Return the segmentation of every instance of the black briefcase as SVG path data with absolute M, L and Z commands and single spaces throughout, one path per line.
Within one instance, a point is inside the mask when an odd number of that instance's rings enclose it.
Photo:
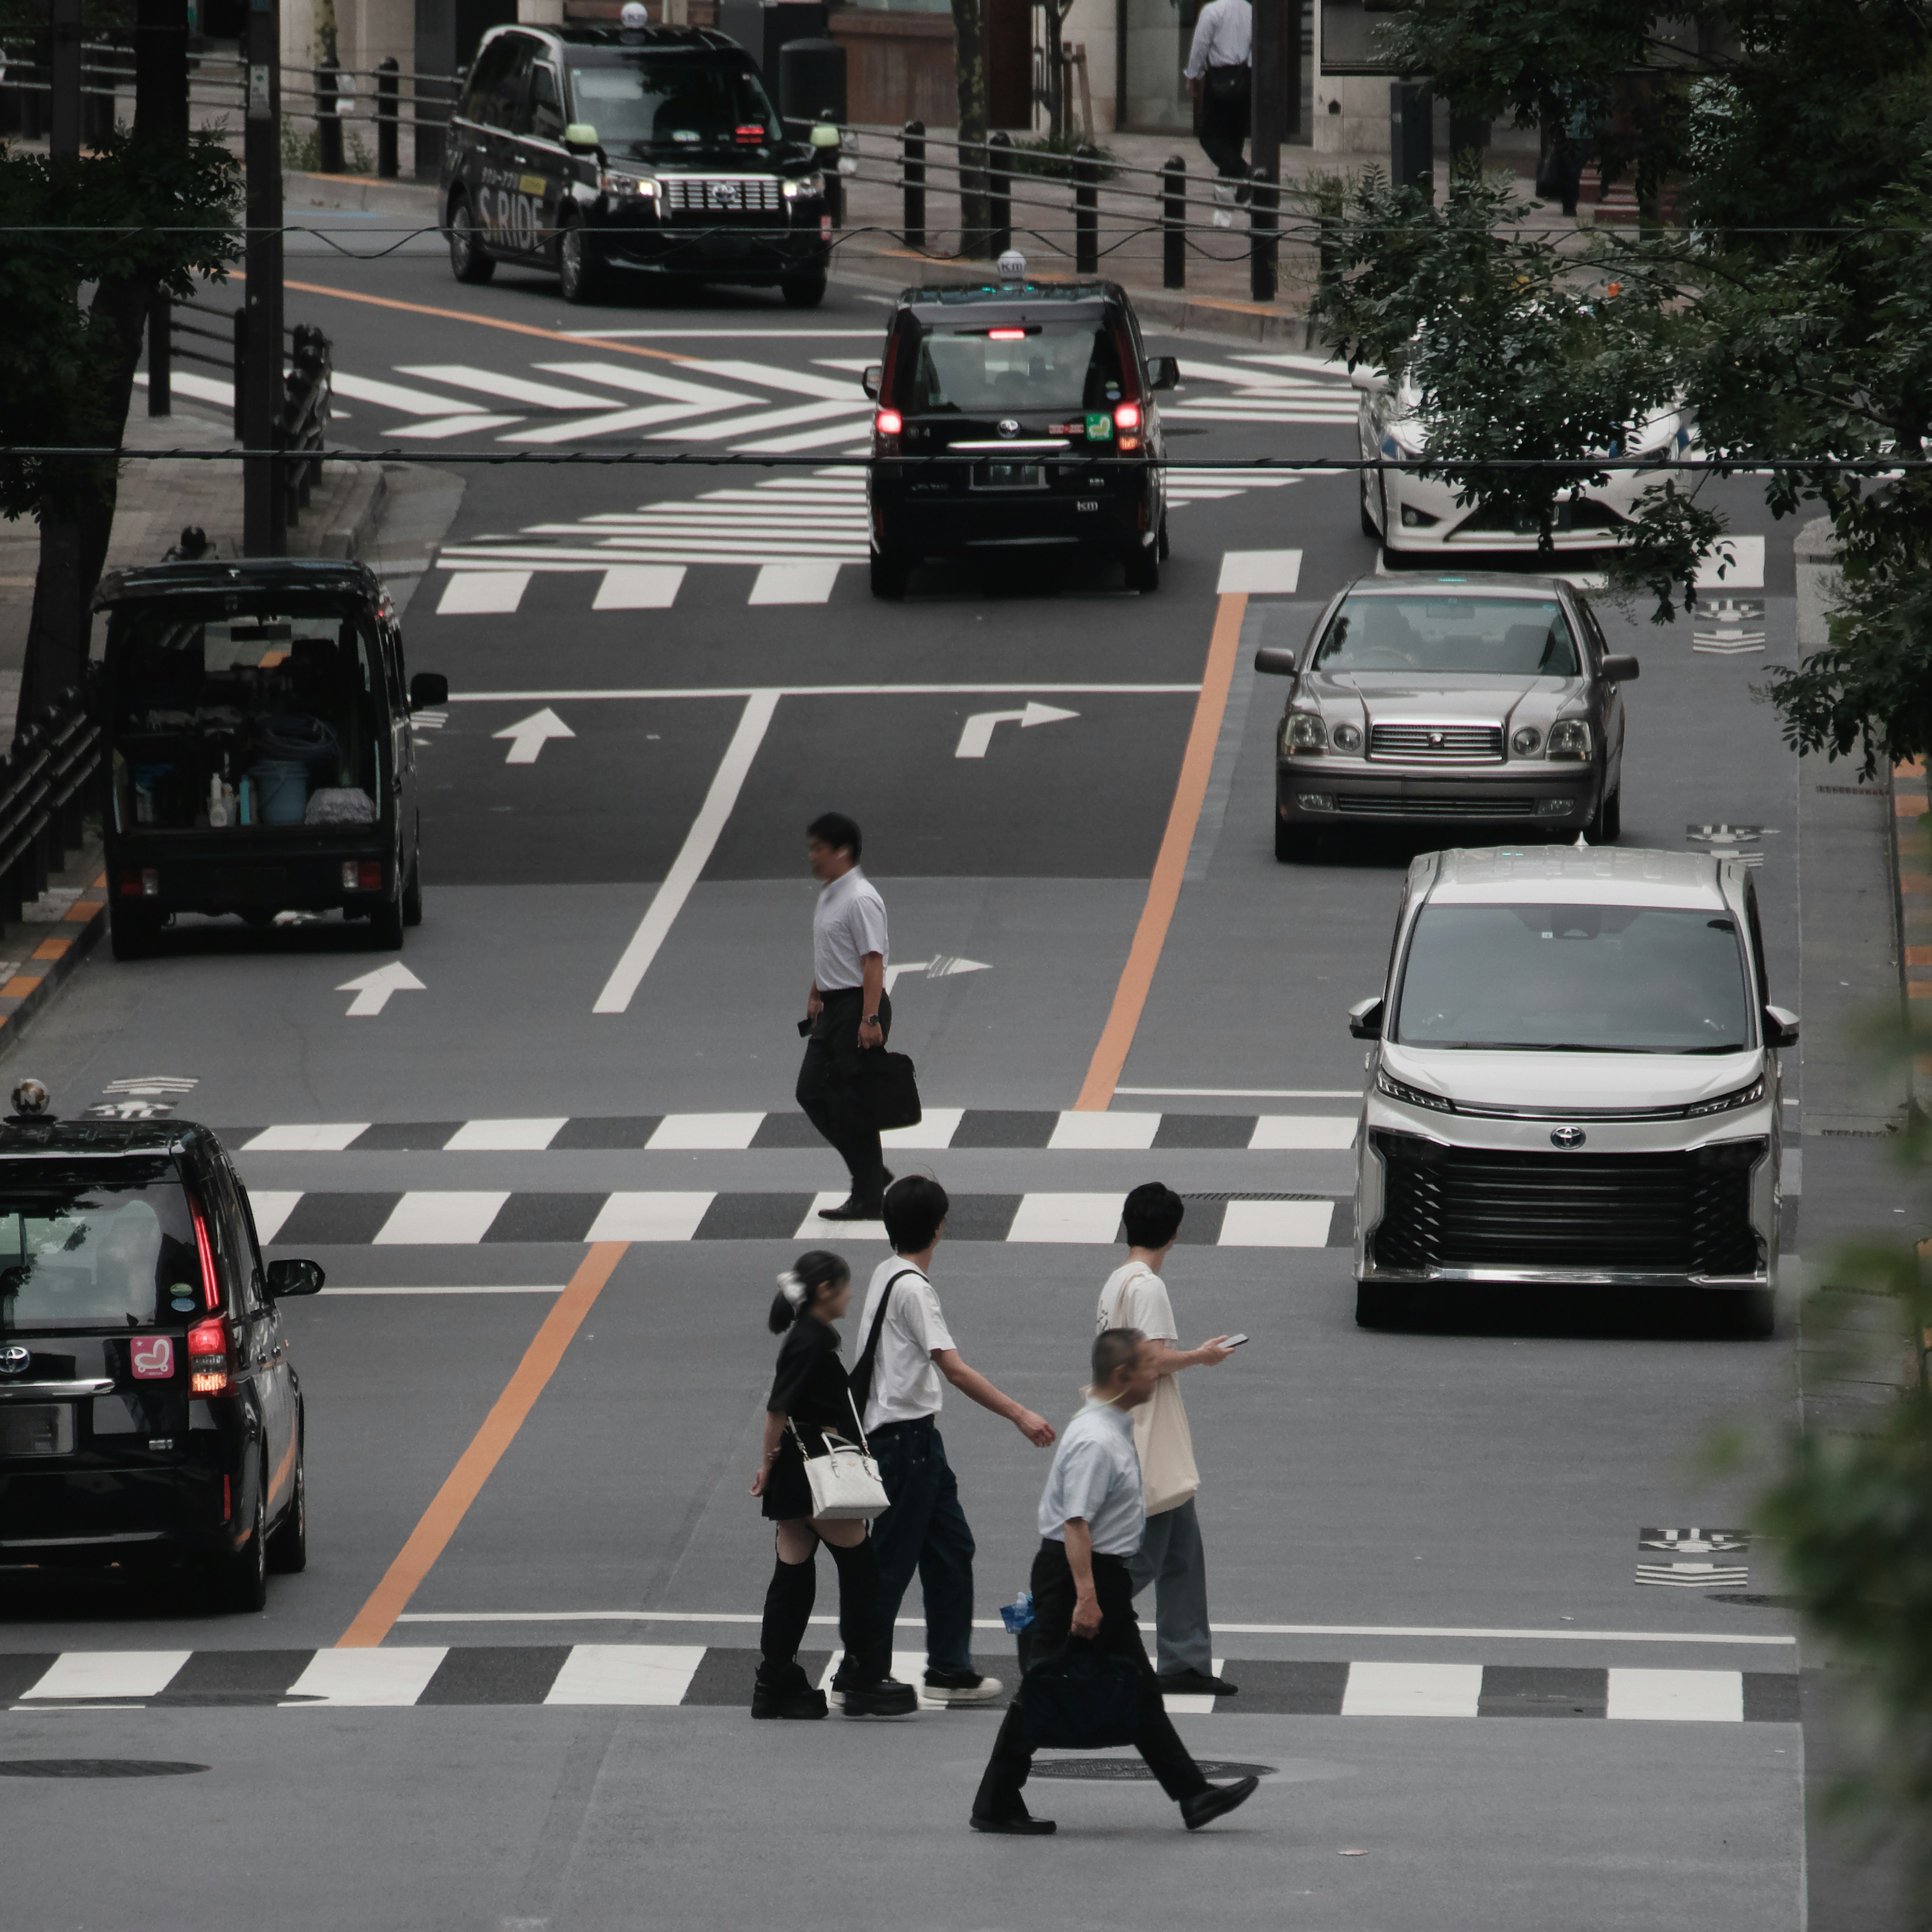
M 862 1051 L 860 1056 L 862 1089 L 872 1124 L 880 1131 L 918 1126 L 922 1120 L 922 1109 L 916 1085 L 914 1065 L 910 1056 L 877 1048 Z
M 1060 1650 L 1033 1664 L 1024 1673 L 1017 1698 L 1028 1744 L 1034 1748 L 1091 1749 L 1132 1744 L 1138 1731 L 1144 1693 L 1144 1672 L 1126 1658 L 1097 1651 L 1089 1643 L 1072 1639 Z

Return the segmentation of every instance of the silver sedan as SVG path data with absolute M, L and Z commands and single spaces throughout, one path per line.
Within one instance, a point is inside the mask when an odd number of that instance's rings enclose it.
M 1330 602 L 1301 650 L 1264 646 L 1256 652 L 1256 669 L 1292 680 L 1278 732 L 1275 849 L 1278 859 L 1300 856 L 1311 832 L 1344 824 L 1480 824 L 1490 838 L 1582 833 L 1592 842 L 1611 842 L 1618 836 L 1624 710 L 1618 686 L 1639 675 L 1635 658 L 1611 654 L 1588 601 L 1561 579 L 1470 574 L 1358 580 Z

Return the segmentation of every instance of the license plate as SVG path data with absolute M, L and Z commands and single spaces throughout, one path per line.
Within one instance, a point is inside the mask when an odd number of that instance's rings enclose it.
M 982 489 L 1037 489 L 1043 487 L 1043 467 L 1040 464 L 992 463 L 982 464 L 973 476 L 974 488 Z
M 32 1405 L 0 1403 L 0 1456 L 22 1456 L 64 1455 L 73 1452 L 74 1436 L 73 1411 L 70 1404 Z
M 1569 502 L 1563 502 L 1555 506 L 1552 520 L 1552 532 L 1569 532 L 1574 529 L 1574 508 Z M 1515 524 L 1516 533 L 1521 535 L 1537 534 L 1538 526 L 1534 519 L 1520 516 Z

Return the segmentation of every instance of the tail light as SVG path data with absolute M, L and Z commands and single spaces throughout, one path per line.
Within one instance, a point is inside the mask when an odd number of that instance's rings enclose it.
M 232 1496 L 230 1478 L 225 1473 L 222 1478 L 222 1521 L 226 1522 L 232 1520 Z
M 1138 403 L 1129 401 L 1119 404 L 1114 411 L 1114 420 L 1118 435 L 1118 447 L 1124 454 L 1137 452 L 1140 446 L 1139 430 L 1142 424 L 1142 410 Z
M 188 1332 L 185 1345 L 188 1363 L 190 1392 L 196 1395 L 221 1394 L 230 1390 L 230 1340 L 224 1319 L 216 1316 L 194 1324 Z
M 904 428 L 902 412 L 892 409 L 882 407 L 876 412 L 874 424 L 875 453 L 895 453 Z
M 365 860 L 362 861 L 344 860 L 341 866 L 341 884 L 344 890 L 380 890 L 382 884 L 382 862 L 379 860 Z

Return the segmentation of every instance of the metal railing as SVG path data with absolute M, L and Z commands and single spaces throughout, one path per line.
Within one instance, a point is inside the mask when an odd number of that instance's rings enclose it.
M 104 761 L 100 727 L 81 688 L 70 687 L 41 709 L 32 722 L 14 738 L 10 755 L 0 759 L 0 921 L 18 920 L 24 907 L 42 896 L 52 874 L 62 868 L 67 852 L 84 842 L 83 820 L 90 807 L 97 807 Z

